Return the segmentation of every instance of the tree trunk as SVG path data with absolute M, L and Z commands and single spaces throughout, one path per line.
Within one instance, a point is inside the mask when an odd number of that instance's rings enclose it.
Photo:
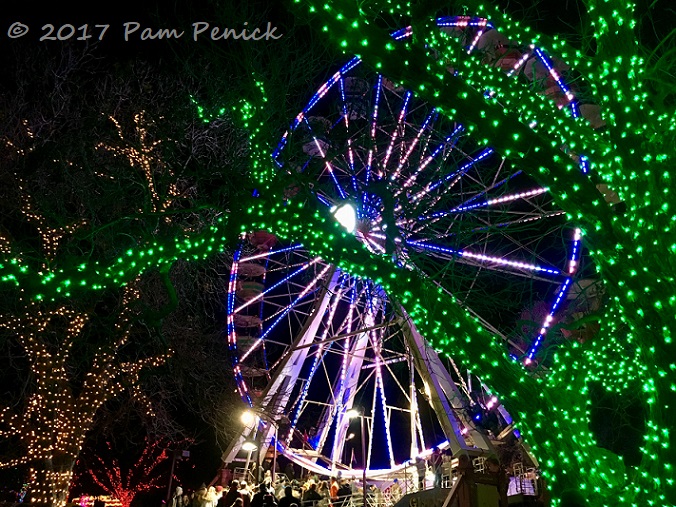
M 43 466 L 33 470 L 33 479 L 30 490 L 31 502 L 34 505 L 54 507 L 65 507 L 73 475 L 73 469 L 75 462 L 75 458 L 71 455 L 64 453 L 58 453 L 52 458 L 43 459 Z

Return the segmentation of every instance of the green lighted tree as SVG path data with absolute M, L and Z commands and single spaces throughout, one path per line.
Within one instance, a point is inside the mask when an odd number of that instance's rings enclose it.
M 413 306 L 413 315 L 439 348 L 472 364 L 503 394 L 506 406 L 515 413 L 541 459 L 555 493 L 581 488 L 592 505 L 605 505 L 611 501 L 629 504 L 672 505 L 676 500 L 673 487 L 673 457 L 669 437 L 674 418 L 673 349 L 671 333 L 676 298 L 673 288 L 674 253 L 673 213 L 668 189 L 674 141 L 670 85 L 658 80 L 647 51 L 635 37 L 634 4 L 609 1 L 587 3 L 596 45 L 594 53 L 583 53 L 561 39 L 537 36 L 494 8 L 470 3 L 471 13 L 490 19 L 509 39 L 546 48 L 578 70 L 593 91 L 607 125 L 604 131 L 595 131 L 520 82 L 470 56 L 440 32 L 433 21 L 439 5 L 431 1 L 405 5 L 412 19 L 413 41 L 396 45 L 377 21 L 378 8 L 400 10 L 404 7 L 387 4 L 367 7 L 349 1 L 336 5 L 305 3 L 311 12 L 317 12 L 324 31 L 348 53 L 358 54 L 375 69 L 412 90 L 455 117 L 460 116 L 477 138 L 517 162 L 544 186 L 549 187 L 571 219 L 581 224 L 596 266 L 607 287 L 611 300 L 604 313 L 600 335 L 592 343 L 565 348 L 557 355 L 555 372 L 545 380 L 530 379 L 504 357 L 504 353 L 460 311 L 451 309 L 433 289 L 417 289 L 411 275 L 369 265 L 368 274 L 382 277 L 396 294 Z M 626 470 L 620 458 L 597 447 L 588 425 L 591 399 L 588 392 L 594 383 L 607 391 L 622 394 L 641 392 L 647 415 L 640 468 Z M 605 184 L 627 204 L 626 213 L 618 216 L 597 190 L 598 183 Z M 339 232 L 331 241 L 307 241 L 324 255 L 339 261 L 340 248 L 328 253 L 327 245 L 340 239 Z M 580 175 L 575 154 L 588 156 L 591 167 L 590 176 Z M 457 79 L 447 73 L 448 65 L 460 73 Z

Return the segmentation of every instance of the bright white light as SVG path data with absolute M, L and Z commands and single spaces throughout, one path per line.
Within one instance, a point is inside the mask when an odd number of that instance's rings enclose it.
M 249 410 L 247 410 L 242 413 L 241 417 L 241 421 L 244 425 L 248 427 L 252 427 L 254 425 L 256 417 L 254 413 Z
M 351 409 L 345 412 L 345 416 L 349 419 L 360 417 L 361 415 L 359 411 L 355 409 Z
M 248 440 L 246 440 L 242 445 L 242 450 L 249 452 L 256 450 L 258 447 L 255 442 Z
M 352 233 L 356 230 L 357 220 L 355 208 L 351 204 L 347 203 L 340 206 L 335 206 L 331 208 L 331 212 L 339 223 L 346 229 L 348 233 Z

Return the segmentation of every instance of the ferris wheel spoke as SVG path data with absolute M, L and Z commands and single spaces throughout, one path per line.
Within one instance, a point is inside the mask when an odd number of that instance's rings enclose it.
M 390 178 L 393 181 L 398 181 L 402 169 L 415 149 L 423 135 L 427 130 L 431 122 L 437 115 L 436 109 L 433 108 L 424 121 L 422 126 L 418 130 L 418 132 L 405 153 L 402 157 L 395 172 Z
M 563 211 L 552 211 L 550 212 L 546 212 L 540 215 L 532 216 L 532 213 L 520 213 L 524 217 L 508 221 L 501 222 L 473 229 L 472 232 L 477 232 L 494 230 L 503 228 L 507 228 L 511 226 L 534 222 L 560 216 L 567 214 Z M 510 213 L 516 215 L 520 215 L 517 213 Z
M 467 199 L 463 196 L 463 201 L 458 206 L 446 211 L 435 212 L 430 215 L 422 215 L 417 219 L 420 221 L 443 217 L 451 213 L 456 211 L 473 209 L 484 205 L 483 203 L 476 206 L 469 204 L 483 196 L 500 187 L 509 181 L 523 173 L 519 170 L 503 179 L 496 182 L 499 171 L 496 174 L 494 180 L 491 185 L 480 191 L 471 197 Z M 502 166 L 504 163 L 504 158 L 501 164 Z
M 441 179 L 427 185 L 426 185 L 424 189 L 413 196 L 412 201 L 418 201 L 442 185 L 446 184 L 450 181 L 448 185 L 443 188 L 445 192 L 449 191 L 457 182 L 461 180 L 464 175 L 477 163 L 490 156 L 495 151 L 491 148 L 485 148 L 475 157 L 461 166 L 458 170 L 447 175 Z
M 320 261 L 320 257 L 316 257 L 312 260 L 304 264 L 299 268 L 280 280 L 280 281 L 269 287 L 253 298 L 244 303 L 234 310 L 234 313 L 238 313 L 248 306 L 257 302 L 288 281 L 292 278 L 300 274 L 319 261 Z
M 341 299 L 342 295 L 345 290 L 344 285 L 347 275 L 342 274 L 338 280 L 335 291 L 331 294 L 328 307 L 325 312 L 326 318 L 322 316 L 321 321 L 327 323 L 318 341 L 315 337 L 308 345 L 317 347 L 313 354 L 314 358 L 305 384 L 295 404 L 294 414 L 291 423 L 291 429 L 287 438 L 287 444 L 291 437 L 293 430 L 296 426 L 300 417 L 309 392 L 309 387 L 316 373 L 321 360 L 322 360 L 331 348 L 332 344 L 330 341 L 327 345 L 326 337 L 330 329 L 330 323 L 332 322 Z
M 418 177 L 437 156 L 441 153 L 443 154 L 443 149 L 451 147 L 448 151 L 450 153 L 455 145 L 460 134 L 464 131 L 464 127 L 462 125 L 458 125 L 451 134 L 446 137 L 443 142 L 439 144 L 432 154 L 429 155 L 420 165 L 416 170 L 403 184 L 399 189 L 394 191 L 394 196 L 397 197 L 407 188 L 411 187 Z
M 240 361 L 244 361 L 265 339 L 280 321 L 306 296 L 310 293 L 320 279 L 332 268 L 328 264 L 305 288 L 296 299 L 284 309 L 273 323 L 263 333 L 259 338 L 254 341 L 250 349 L 240 357 Z
M 406 92 L 402 106 L 398 116 L 398 120 L 396 125 L 390 134 L 391 136 L 389 145 L 385 153 L 384 159 L 382 163 L 382 170 L 383 174 L 387 174 L 387 166 L 393 150 L 396 140 L 403 128 L 404 119 L 405 119 L 409 102 L 413 93 L 409 92 Z
M 373 394 L 373 401 L 371 413 L 373 416 L 373 422 L 375 425 L 376 403 L 376 396 L 379 396 L 383 410 L 383 421 L 385 425 L 385 430 L 388 448 L 388 455 L 391 467 L 394 463 L 392 445 L 389 427 L 389 421 L 386 411 L 387 402 L 384 390 L 381 363 L 381 350 L 383 327 L 368 332 L 369 340 L 374 353 L 375 371 L 375 379 L 376 387 Z M 367 303 L 367 310 L 365 320 L 367 325 L 375 325 L 378 312 L 377 309 L 380 305 L 379 297 L 375 302 L 374 299 L 378 297 L 373 295 L 367 285 L 367 291 L 366 295 Z M 373 440 L 373 427 L 370 433 L 369 452 L 366 467 L 370 469 L 371 452 Z
M 525 270 L 543 274 L 560 275 L 561 271 L 553 267 L 547 266 L 542 266 L 521 261 L 507 259 L 502 257 L 480 254 L 463 250 L 457 250 L 439 245 L 424 243 L 421 241 L 412 240 L 407 242 L 408 245 L 424 250 L 446 254 L 472 260 L 479 261 L 483 263 L 496 264 L 500 266 L 516 268 L 520 270 Z
M 508 257 L 518 252 L 524 253 L 533 259 L 537 259 L 544 263 L 548 263 L 537 251 L 530 248 L 529 245 L 539 242 L 539 237 L 532 238 L 528 241 L 524 242 L 518 240 L 511 235 L 508 227 L 501 227 L 500 236 L 501 238 L 506 240 L 514 247 L 513 250 L 503 251 L 503 257 Z M 490 221 L 487 219 L 474 214 L 474 221 L 486 223 L 486 227 L 481 229 L 481 232 L 487 233 L 492 230 Z M 532 214 L 527 212 L 522 214 L 512 212 L 509 214 L 515 214 L 518 216 L 526 215 L 527 216 Z M 442 236 L 438 236 L 435 238 L 439 239 L 442 237 L 448 237 L 448 228 Z M 486 244 L 490 238 L 487 234 L 485 240 L 477 239 Z M 465 244 L 465 249 L 472 246 L 471 242 Z
M 270 257 L 270 256 L 282 253 L 301 249 L 303 247 L 299 244 L 295 244 L 288 247 L 280 249 L 274 250 L 270 250 L 263 253 L 258 254 L 241 258 L 238 262 L 243 263 L 262 258 Z
M 401 392 L 407 402 L 410 403 L 410 399 L 409 394 L 403 386 L 395 374 L 391 367 L 392 363 L 393 364 L 409 361 L 407 357 L 402 357 L 398 358 L 391 358 L 384 360 L 382 360 L 380 364 L 386 368 L 390 374 L 391 378 L 393 382 L 398 388 Z
M 487 233 L 492 233 L 515 226 L 539 221 L 565 215 L 565 212 L 559 210 L 551 211 L 542 211 L 540 214 L 533 211 L 520 211 L 510 210 L 502 214 L 515 217 L 513 219 L 495 223 L 491 223 L 482 219 L 477 215 L 473 215 L 476 222 L 484 222 L 484 224 L 464 231 L 466 234 Z M 425 236 L 430 236 L 439 241 L 458 236 L 458 234 L 450 231 L 454 225 L 451 222 L 444 230 L 434 231 L 431 227 L 437 222 L 431 222 L 425 226 L 411 231 L 412 234 L 419 235 L 426 233 Z
M 525 199 L 543 194 L 549 192 L 549 188 L 536 188 L 531 190 L 505 195 L 498 198 L 489 199 L 482 202 L 471 205 L 467 204 L 459 206 L 448 211 L 448 213 L 455 213 L 473 210 L 479 208 L 485 208 L 497 205 L 501 205 L 520 199 Z
M 345 78 L 341 76 L 340 83 L 340 92 L 342 100 L 342 108 L 346 134 L 350 134 L 349 117 L 353 112 L 352 109 L 348 110 L 348 103 L 345 94 Z M 348 137 L 348 143 L 347 150 L 349 170 L 353 188 L 355 192 L 358 192 L 357 178 L 355 172 L 354 154 L 352 146 L 352 139 Z

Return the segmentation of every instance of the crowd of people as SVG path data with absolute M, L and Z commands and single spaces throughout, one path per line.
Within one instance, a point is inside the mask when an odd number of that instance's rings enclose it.
M 309 476 L 305 482 L 283 479 L 273 485 L 271 478 L 268 474 L 259 485 L 251 485 L 245 481 L 231 480 L 227 487 L 203 485 L 192 493 L 185 492 L 180 486 L 176 488 L 169 507 L 348 507 L 352 498 L 354 504 L 362 504 L 364 496 L 360 481 L 352 481 L 333 476 L 330 480 L 322 480 L 316 476 Z M 367 503 L 372 507 L 383 505 L 382 491 L 374 485 L 368 485 L 367 490 Z M 397 479 L 391 488 L 393 499 L 398 500 L 402 495 Z
M 361 479 L 351 480 L 338 475 L 327 480 L 311 474 L 301 480 L 289 479 L 286 474 L 276 474 L 277 480 L 274 484 L 268 469 L 259 484 L 254 485 L 241 480 L 230 480 L 227 487 L 203 485 L 190 495 L 177 487 L 169 507 L 362 507 L 365 499 L 367 507 L 378 507 L 393 506 L 407 493 L 435 488 L 451 488 L 459 475 L 469 474 L 475 467 L 469 455 L 460 455 L 456 467 L 452 468 L 453 457 L 450 452 L 435 448 L 428 456 L 417 458 L 401 475 L 403 485 L 396 478 L 391 481 L 374 481 L 367 485 L 364 493 Z M 499 477 L 499 491 L 507 492 L 510 478 L 496 457 L 487 457 L 478 470 Z M 533 496 L 539 488 L 531 487 Z

